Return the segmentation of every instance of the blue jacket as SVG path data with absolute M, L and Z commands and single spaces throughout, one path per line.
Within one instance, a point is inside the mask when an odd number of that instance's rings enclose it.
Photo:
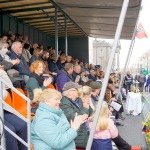
M 62 89 L 65 83 L 71 81 L 72 81 L 72 80 L 71 76 L 68 75 L 66 71 L 62 70 L 58 73 L 56 84 L 57 82 L 58 91 L 62 92 Z
M 29 62 L 29 67 L 34 61 L 39 60 L 40 60 L 40 59 L 33 55 L 30 59 Z
M 59 71 L 58 66 L 57 68 L 57 64 L 50 60 L 49 62 L 48 60 L 48 67 L 51 73 L 52 72 L 58 73 Z
M 77 135 L 77 133 L 74 129 L 70 127 L 70 125 L 61 109 L 58 110 L 51 107 L 46 104 L 41 102 L 36 112 L 36 114 L 34 120 L 32 121 L 31 128 L 31 139 L 32 143 L 34 146 L 34 150 L 75 150 L 75 144 L 74 139 Z
M 64 68 L 65 63 L 61 63 L 59 59 L 57 62 L 58 63 L 56 63 L 59 70 L 63 70 Z
M 89 74 L 88 78 L 94 81 L 98 80 L 96 78 L 96 76 L 91 76 L 93 75 Z
M 150 84 L 150 77 L 149 75 L 146 82 L 146 86 L 149 86 Z
M 25 75 L 29 76 L 30 72 L 29 68 L 25 59 L 21 54 L 20 56 L 16 54 L 12 49 L 9 54 L 8 54 L 11 59 L 14 60 L 18 58 L 19 60 L 20 58 L 20 63 L 16 65 L 15 64 L 13 68 L 17 70 L 18 72 L 19 70 L 20 75 Z

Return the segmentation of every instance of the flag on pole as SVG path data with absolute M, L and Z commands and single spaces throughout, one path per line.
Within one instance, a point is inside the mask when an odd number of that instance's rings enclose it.
M 140 39 L 143 38 L 147 38 L 147 35 L 141 23 L 142 22 L 140 22 L 136 31 L 136 37 Z
M 146 66 L 145 69 L 143 71 L 144 76 L 146 76 L 148 73 L 148 68 Z

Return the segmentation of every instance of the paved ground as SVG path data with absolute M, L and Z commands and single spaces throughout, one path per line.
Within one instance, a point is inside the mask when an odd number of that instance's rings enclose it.
M 132 146 L 142 146 L 143 149 L 141 150 L 148 150 L 147 147 L 144 135 L 142 131 L 142 123 L 141 125 L 142 120 L 142 116 L 140 115 L 137 116 L 129 115 L 124 114 L 124 116 L 127 118 L 123 121 L 121 122 L 125 125 L 123 126 L 118 126 L 118 129 L 120 134 L 123 138 L 124 139 Z M 125 109 L 125 105 L 124 103 L 124 107 Z

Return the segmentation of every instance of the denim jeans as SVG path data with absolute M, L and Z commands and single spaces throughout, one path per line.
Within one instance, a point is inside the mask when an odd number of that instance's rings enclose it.
M 4 125 L 6 126 L 15 133 L 21 138 L 25 141 L 27 142 L 27 126 L 26 122 L 25 122 L 15 115 L 9 112 L 5 111 L 4 112 Z M 4 134 L 5 132 L 6 144 L 6 150 L 27 150 L 27 147 L 22 144 L 21 142 L 17 141 L 17 139 L 10 134 L 10 133 L 5 130 Z

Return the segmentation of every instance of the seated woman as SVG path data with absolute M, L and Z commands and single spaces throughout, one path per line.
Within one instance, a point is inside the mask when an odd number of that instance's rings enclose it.
M 122 115 L 124 111 L 123 105 L 120 99 L 118 98 L 120 97 L 116 98 L 119 91 L 117 91 L 119 90 L 115 88 L 113 84 L 113 82 L 110 78 L 108 81 L 107 90 L 108 88 L 111 92 L 111 101 L 114 101 L 121 105 L 121 107 L 119 111 L 118 110 L 115 116 L 116 119 L 120 119 L 119 118 L 123 120 L 126 118 L 122 116 L 124 115 Z
M 38 46 L 35 50 L 34 48 L 33 54 L 29 61 L 29 67 L 34 61 L 38 60 L 41 60 L 41 57 L 39 57 L 43 54 L 43 50 L 39 47 Z
M 83 102 L 86 102 L 89 106 L 90 109 L 91 100 L 91 96 L 92 88 L 88 86 L 83 86 L 83 87 L 78 89 L 79 95 L 79 96 Z
M 112 140 L 116 145 L 119 150 L 141 150 L 141 147 L 139 146 L 132 146 L 132 147 L 123 139 L 121 137 L 118 133 L 118 131 L 114 123 L 110 117 L 111 114 L 109 108 L 108 110 L 108 105 L 104 100 L 101 107 L 101 108 L 99 117 L 98 122 L 94 136 L 93 142 L 91 150 L 96 150 L 100 149 L 105 150 L 112 150 Z M 89 128 L 91 129 L 93 121 L 94 113 L 89 119 Z
M 25 43 L 23 48 L 22 55 L 25 59 L 28 65 L 29 65 L 29 61 L 31 57 L 30 50 L 29 52 L 30 48 L 30 44 L 26 43 Z
M 52 82 L 52 78 L 50 76 L 43 80 L 43 77 L 41 75 L 43 74 L 44 70 L 44 63 L 41 61 L 37 60 L 33 62 L 30 67 L 31 75 L 30 73 L 29 79 L 26 85 L 27 89 L 28 90 L 30 99 L 33 100 L 33 93 L 34 89 L 41 88 L 43 90 L 47 88 L 51 83 Z
M 75 144 L 74 140 L 77 135 L 77 131 L 81 124 L 83 124 L 85 121 L 82 116 L 77 116 L 77 113 L 73 121 L 71 119 L 71 125 L 67 120 L 67 119 L 64 114 L 64 113 L 59 107 L 60 101 L 62 97 L 60 92 L 57 91 L 53 89 L 46 89 L 42 91 L 41 89 L 36 89 L 34 95 L 34 99 L 38 101 L 40 103 L 33 121 L 32 120 L 31 129 L 31 140 L 34 147 L 34 150 L 53 150 L 51 149 L 60 150 L 75 150 Z

